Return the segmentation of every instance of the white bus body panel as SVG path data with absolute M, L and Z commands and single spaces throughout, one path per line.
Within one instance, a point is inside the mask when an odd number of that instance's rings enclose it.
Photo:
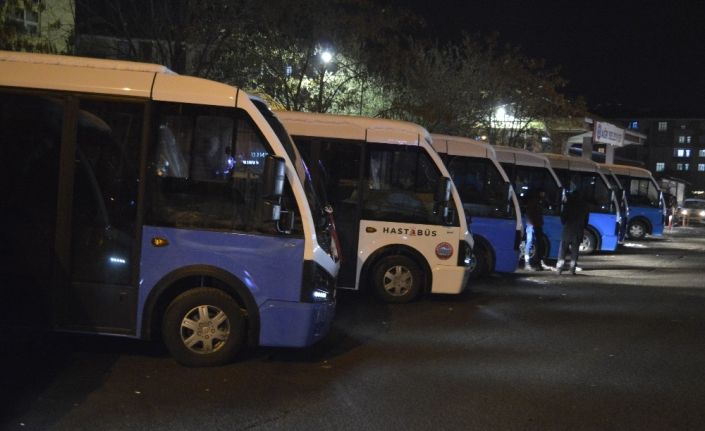
M 466 268 L 457 264 L 459 239 L 463 238 L 460 227 L 451 227 L 398 222 L 389 222 L 365 220 L 360 220 L 357 264 L 356 285 L 360 285 L 361 270 L 368 258 L 376 251 L 384 247 L 394 245 L 402 245 L 417 250 L 426 258 L 432 273 L 432 281 L 431 293 L 443 293 L 456 294 L 461 292 L 465 286 Z M 437 258 L 436 249 L 440 245 L 453 247 L 453 254 L 446 259 Z

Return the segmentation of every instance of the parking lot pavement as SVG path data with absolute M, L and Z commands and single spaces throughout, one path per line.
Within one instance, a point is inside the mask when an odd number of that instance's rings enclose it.
M 341 292 L 333 332 L 320 343 L 305 349 L 253 349 L 229 366 L 193 370 L 179 366 L 156 344 L 112 338 L 41 334 L 4 329 L 0 364 L 2 388 L 0 430 L 181 430 L 204 429 L 253 430 L 386 430 L 390 429 L 487 430 L 705 430 L 705 369 L 702 365 L 705 349 L 705 228 L 677 228 L 661 237 L 624 245 L 615 253 L 581 257 L 579 275 L 558 275 L 550 271 L 496 275 L 475 282 L 460 296 L 433 295 L 406 305 L 383 305 L 364 293 Z

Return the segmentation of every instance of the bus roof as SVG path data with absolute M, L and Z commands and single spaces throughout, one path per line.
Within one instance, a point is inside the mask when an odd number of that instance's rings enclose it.
M 598 164 L 594 161 L 582 158 L 559 154 L 549 153 L 544 153 L 550 162 L 552 167 L 555 169 L 567 169 L 572 171 L 589 172 L 596 172 L 601 173 Z
M 437 152 L 451 155 L 479 157 L 487 158 L 497 160 L 495 149 L 489 144 L 469 138 L 438 134 L 432 134 L 432 145 Z
M 200 78 L 178 75 L 166 67 L 155 64 L 59 55 L 0 51 L 0 86 L 122 96 L 173 102 L 198 103 L 210 105 L 233 107 L 238 105 L 238 98 L 250 97 L 232 86 Z
M 353 116 L 287 111 L 276 111 L 276 115 L 285 126 L 290 135 L 295 136 L 320 137 L 333 137 L 341 139 L 353 139 L 371 142 L 406 145 L 421 145 L 420 140 L 424 140 L 430 144 L 431 140 L 430 135 L 425 128 L 413 123 L 402 121 Z
M 600 171 L 608 180 L 612 186 L 620 190 L 624 190 L 621 183 L 614 172 L 612 170 L 611 171 L 607 165 L 598 163 L 598 167 Z
M 545 167 L 549 168 L 551 167 L 550 163 L 546 157 L 540 154 L 518 148 L 502 146 L 494 146 L 497 159 L 502 163 L 509 163 L 528 166 Z
M 642 168 L 633 166 L 616 164 L 602 164 L 605 168 L 616 175 L 620 175 L 633 177 L 638 178 L 652 178 L 652 174 L 649 170 Z
M 148 72 L 157 73 L 167 73 L 176 74 L 164 65 L 119 60 L 101 59 L 73 56 L 6 51 L 0 51 L 0 61 L 41 64 L 50 65 L 76 66 L 88 68 L 100 69 L 123 70 Z

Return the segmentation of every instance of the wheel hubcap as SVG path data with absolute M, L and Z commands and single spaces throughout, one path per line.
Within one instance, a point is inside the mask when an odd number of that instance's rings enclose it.
M 397 265 L 390 268 L 385 272 L 383 285 L 385 290 L 392 296 L 403 296 L 409 292 L 413 284 L 413 277 L 409 269 L 401 265 Z
M 591 248 L 590 246 L 591 242 L 587 235 L 584 235 L 581 243 L 579 247 L 579 249 L 581 252 L 585 252 L 590 250 Z
M 630 226 L 630 234 L 635 237 L 639 237 L 643 236 L 644 232 L 644 228 L 639 224 L 638 223 Z
M 181 338 L 184 344 L 190 351 L 200 354 L 207 354 L 215 352 L 221 349 L 225 344 L 228 338 L 230 330 L 230 323 L 228 317 L 220 308 L 210 305 L 201 305 L 192 309 L 186 314 L 181 323 L 180 332 Z

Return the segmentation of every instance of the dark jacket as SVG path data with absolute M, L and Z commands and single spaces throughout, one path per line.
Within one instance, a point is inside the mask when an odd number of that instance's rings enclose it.
M 589 215 L 589 207 L 586 201 L 579 192 L 571 192 L 568 195 L 560 216 L 561 222 L 564 226 L 564 229 L 567 229 L 573 232 L 581 232 L 588 223 Z

